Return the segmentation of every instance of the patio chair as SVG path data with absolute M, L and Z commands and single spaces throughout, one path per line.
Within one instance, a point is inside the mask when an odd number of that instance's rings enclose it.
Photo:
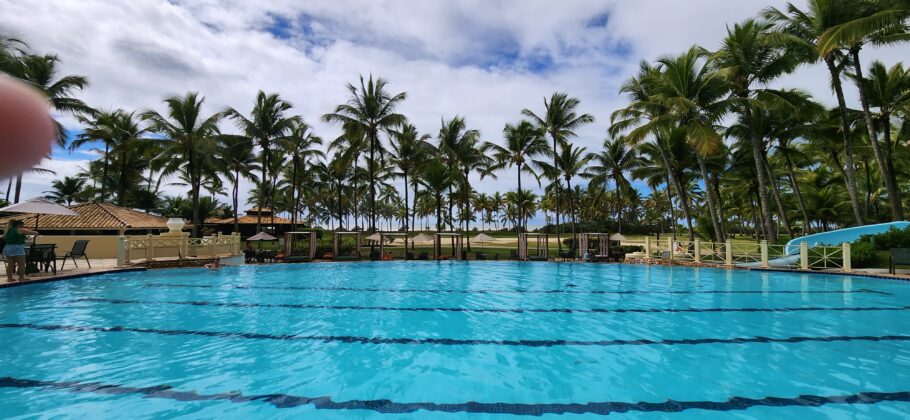
M 64 255 L 62 259 L 62 263 L 60 268 L 62 271 L 68 258 L 72 260 L 74 265 L 78 268 L 78 264 L 76 262 L 76 258 L 84 258 L 90 269 L 91 267 L 90 261 L 85 252 L 89 241 L 87 240 L 76 240 L 73 245 L 72 249 Z
M 26 254 L 27 262 L 26 266 L 27 272 L 32 273 L 44 271 L 45 273 L 52 270 L 55 275 L 57 271 L 56 262 L 55 245 L 49 244 L 40 244 L 30 246 Z
M 901 265 L 910 265 L 910 248 L 891 248 L 890 251 L 889 274 L 896 274 L 896 266 Z

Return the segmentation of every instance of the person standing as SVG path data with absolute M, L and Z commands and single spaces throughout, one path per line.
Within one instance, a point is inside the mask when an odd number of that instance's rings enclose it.
M 23 221 L 14 219 L 9 221 L 6 231 L 3 237 L 5 244 L 3 250 L 3 254 L 6 259 L 7 282 L 16 282 L 13 275 L 18 268 L 19 281 L 26 281 L 26 258 L 25 247 L 26 235 L 37 235 L 37 232 L 23 228 Z

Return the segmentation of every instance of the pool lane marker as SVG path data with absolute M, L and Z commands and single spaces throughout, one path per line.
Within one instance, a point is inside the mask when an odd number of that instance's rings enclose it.
M 453 413 L 506 414 L 532 416 L 540 416 L 546 414 L 587 414 L 608 415 L 614 413 L 639 412 L 651 412 L 674 413 L 689 410 L 726 411 L 745 410 L 754 407 L 818 407 L 830 404 L 856 404 L 869 405 L 885 402 L 910 402 L 910 392 L 862 392 L 851 394 L 822 396 L 818 395 L 800 395 L 796 397 L 768 397 L 762 398 L 732 397 L 725 401 L 688 401 L 640 402 L 634 403 L 617 401 L 578 403 L 486 403 L 482 402 L 448 403 L 420 402 L 398 402 L 386 399 L 334 401 L 330 396 L 311 397 L 277 393 L 246 396 L 239 392 L 201 394 L 195 391 L 179 391 L 168 385 L 139 387 L 93 382 L 63 381 L 57 382 L 8 377 L 1 377 L 0 388 L 36 389 L 105 395 L 138 395 L 144 398 L 158 398 L 179 401 L 223 401 L 233 403 L 263 402 L 279 409 L 292 408 L 311 405 L 317 410 L 367 410 L 385 414 L 413 413 L 421 411 Z
M 8 324 L 0 324 L 0 328 L 13 329 L 28 329 L 48 331 L 95 332 L 120 332 L 141 333 L 174 336 L 201 336 L 234 339 L 260 339 L 264 340 L 336 342 L 356 344 L 445 345 L 490 345 L 536 347 L 579 346 L 625 346 L 670 345 L 733 344 L 762 343 L 842 342 L 863 341 L 870 342 L 895 341 L 910 341 L 910 335 L 860 336 L 839 336 L 809 337 L 803 336 L 775 338 L 763 336 L 731 338 L 673 339 L 599 340 L 497 340 L 434 338 L 399 338 L 287 334 L 283 335 L 259 333 L 186 330 L 172 330 L 118 326 L 106 327 L 71 325 Z
M 592 290 L 565 290 L 561 289 L 539 290 L 515 289 L 410 289 L 375 288 L 330 287 L 284 286 L 201 285 L 165 283 L 145 283 L 143 287 L 180 288 L 199 288 L 218 289 L 225 288 L 247 290 L 294 290 L 319 291 L 387 292 L 396 293 L 449 293 L 472 294 L 508 294 L 512 293 L 521 294 L 617 294 L 621 295 L 648 294 L 686 295 L 691 294 L 841 294 L 864 293 L 887 295 L 891 295 L 891 293 L 867 289 L 859 289 L 851 291 L 837 290 L 823 290 L 801 291 L 792 290 L 774 291 L 749 290 L 741 291 L 706 290 L 702 291 L 678 291 Z
M 592 308 L 588 309 L 574 308 L 462 308 L 440 307 L 395 307 L 373 306 L 337 305 L 248 303 L 238 302 L 189 301 L 160 301 L 94 298 L 77 298 L 65 303 L 75 303 L 90 302 L 129 305 L 178 305 L 244 308 L 265 308 L 351 310 L 383 311 L 424 312 L 504 313 L 711 313 L 734 312 L 794 312 L 839 311 L 861 312 L 872 311 L 903 311 L 910 310 L 910 306 L 888 307 L 793 307 L 771 308 Z

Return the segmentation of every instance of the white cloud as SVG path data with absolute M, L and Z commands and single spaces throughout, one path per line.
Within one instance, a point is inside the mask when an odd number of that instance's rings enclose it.
M 748 1 L 694 0 L 685 2 L 657 0 L 563 1 L 477 0 L 453 2 L 386 0 L 284 2 L 227 0 L 113 2 L 101 0 L 62 0 L 35 2 L 0 0 L 0 25 L 17 28 L 35 49 L 60 55 L 65 73 L 88 75 L 92 85 L 81 95 L 93 107 L 138 109 L 159 108 L 164 96 L 196 90 L 207 97 L 207 113 L 229 106 L 248 112 L 257 91 L 278 92 L 295 105 L 295 111 L 305 117 L 323 138 L 335 138 L 339 128 L 319 122 L 319 117 L 346 99 L 345 85 L 368 73 L 387 78 L 391 91 L 407 91 L 409 96 L 401 109 L 422 132 L 436 135 L 441 117 L 466 116 L 469 126 L 480 129 L 485 140 L 499 141 L 503 124 L 519 120 L 522 107 L 542 111 L 544 97 L 557 90 L 581 98 L 581 111 L 594 114 L 598 121 L 580 131 L 579 144 L 596 149 L 604 137 L 610 113 L 623 104 L 617 87 L 632 74 L 639 61 L 681 51 L 695 43 L 715 49 L 725 33 L 725 25 L 753 16 L 765 5 L 784 6 L 784 0 Z M 831 99 L 823 71 L 807 68 L 781 80 L 782 85 L 805 88 L 827 101 Z M 475 183 L 481 192 L 513 188 L 511 174 L 503 174 L 500 180 Z M 37 175 L 24 186 L 27 197 L 47 189 L 50 178 Z M 892 63 L 900 57 L 894 48 L 874 52 Z M 65 172 L 78 165 L 69 161 L 52 163 Z M 279 36 L 267 32 L 269 24 L 275 27 Z

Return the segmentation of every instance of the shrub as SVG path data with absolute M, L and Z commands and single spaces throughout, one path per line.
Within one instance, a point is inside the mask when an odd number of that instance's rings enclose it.
M 856 241 L 851 244 L 850 255 L 851 253 L 851 263 L 854 267 L 861 268 L 870 267 L 874 265 L 876 257 L 875 247 L 873 245 L 870 241 L 865 241 L 861 239 Z
M 857 242 L 866 242 L 875 249 L 880 250 L 887 250 L 893 248 L 910 248 L 910 227 L 903 229 L 898 229 L 893 227 L 885 232 L 873 235 L 862 235 Z

